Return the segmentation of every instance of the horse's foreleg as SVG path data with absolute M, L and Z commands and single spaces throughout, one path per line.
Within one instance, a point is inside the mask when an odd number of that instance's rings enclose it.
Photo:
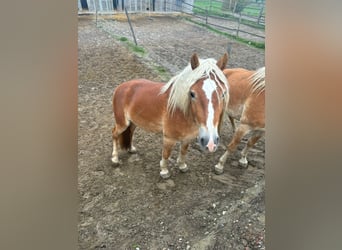
M 264 135 L 264 131 L 256 131 L 251 137 L 248 141 L 246 145 L 242 151 L 241 152 L 241 159 L 239 161 L 240 165 L 244 167 L 246 167 L 248 164 L 247 157 L 248 151 L 249 151 L 251 147 L 253 147 L 256 142 Z
M 162 158 L 160 162 L 160 169 L 161 167 L 160 176 L 164 179 L 166 179 L 170 177 L 170 174 L 168 168 L 168 158 L 170 157 L 171 151 L 176 142 L 172 140 L 168 139 L 164 137 L 163 140 L 163 145 Z
M 181 148 L 177 161 L 179 168 L 181 172 L 186 172 L 188 171 L 188 167 L 186 163 L 185 164 L 185 159 L 189 145 L 189 142 L 182 142 L 181 144 Z
M 219 161 L 218 164 L 215 165 L 215 173 L 218 174 L 222 174 L 224 165 L 229 155 L 230 155 L 236 150 L 237 146 L 241 140 L 249 131 L 250 130 L 248 125 L 242 124 L 240 124 L 235 132 L 231 141 L 228 145 L 227 148 L 226 152 L 221 156 Z

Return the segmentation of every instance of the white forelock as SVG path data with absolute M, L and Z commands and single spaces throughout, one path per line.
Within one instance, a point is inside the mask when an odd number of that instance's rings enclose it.
M 171 89 L 168 101 L 168 111 L 172 113 L 177 107 L 185 113 L 186 113 L 189 105 L 189 91 L 192 85 L 194 85 L 198 80 L 202 78 L 206 78 L 210 77 L 210 74 L 213 74 L 215 78 L 215 83 L 219 80 L 224 83 L 225 89 L 228 91 L 228 84 L 227 79 L 220 68 L 216 65 L 217 61 L 214 59 L 210 58 L 205 60 L 199 59 L 200 63 L 198 67 L 193 70 L 192 69 L 190 64 L 182 71 L 178 74 L 169 80 L 162 88 L 160 93 L 165 93 L 170 87 Z M 220 88 L 224 89 L 221 84 L 217 84 Z

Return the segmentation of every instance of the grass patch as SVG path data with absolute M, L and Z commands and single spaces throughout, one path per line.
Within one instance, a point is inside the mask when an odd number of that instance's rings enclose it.
M 124 37 L 120 37 L 119 40 L 123 42 L 128 41 L 128 38 Z
M 136 53 L 143 55 L 147 54 L 146 53 L 145 49 L 144 48 L 139 46 L 133 45 L 132 50 Z
M 168 81 L 170 78 L 171 77 L 170 74 L 167 69 L 162 66 L 158 65 L 153 67 L 155 71 L 157 71 L 159 75 L 164 81 Z
M 145 49 L 143 47 L 139 46 L 136 45 L 127 38 L 125 37 L 121 37 L 119 38 L 118 39 L 118 40 L 126 44 L 129 49 L 135 53 L 141 56 L 144 56 L 146 53 Z
M 186 20 L 187 20 L 198 25 L 206 28 L 211 31 L 224 36 L 238 41 L 252 46 L 256 48 L 265 49 L 265 43 L 263 42 L 258 42 L 252 41 L 233 35 L 227 33 L 216 29 L 212 27 L 209 25 L 205 24 L 195 21 L 191 20 L 190 18 L 186 18 Z
M 167 72 L 165 68 L 161 66 L 156 66 L 156 70 L 160 73 L 162 73 L 162 74 Z

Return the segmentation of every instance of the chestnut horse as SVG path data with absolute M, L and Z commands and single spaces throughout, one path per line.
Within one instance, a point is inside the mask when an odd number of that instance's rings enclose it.
M 169 82 L 165 84 L 142 79 L 137 79 L 122 83 L 115 89 L 113 97 L 113 107 L 115 122 L 116 122 L 112 132 L 113 142 L 112 162 L 115 164 L 119 163 L 118 154 L 119 147 L 132 152 L 136 150 L 132 143 L 132 139 L 134 131 L 137 126 L 147 131 L 154 132 L 163 134 L 163 143 L 162 158 L 160 162 L 161 171 L 159 175 L 163 178 L 168 178 L 170 174 L 167 167 L 170 154 L 173 147 L 177 141 L 181 141 L 181 149 L 177 161 L 179 168 L 182 172 L 186 172 L 188 168 L 185 162 L 185 158 L 189 144 L 192 140 L 198 136 L 198 140 L 201 147 L 206 148 L 211 152 L 215 151 L 217 147 L 219 139 L 218 133 L 221 120 L 229 100 L 229 93 L 227 80 L 222 71 L 226 66 L 228 59 L 228 55 L 224 54 L 221 59 L 217 61 L 213 59 L 200 60 L 196 53 L 191 56 L 190 64 L 179 74 L 173 77 Z
M 215 165 L 215 172 L 219 174 L 223 173 L 223 167 L 227 159 L 227 157 L 235 151 L 242 138 L 250 132 L 252 133 L 250 138 L 241 153 L 242 158 L 238 161 L 241 165 L 246 167 L 248 163 L 247 158 L 247 154 L 249 150 L 265 133 L 265 66 L 255 71 L 250 71 L 242 68 L 226 69 L 223 71 L 227 78 L 229 83 L 229 93 L 230 97 L 227 110 L 228 116 L 232 124 L 234 134 L 230 143 L 228 144 L 226 152 L 222 155 L 217 165 Z M 236 130 L 235 125 L 234 119 L 241 121 Z

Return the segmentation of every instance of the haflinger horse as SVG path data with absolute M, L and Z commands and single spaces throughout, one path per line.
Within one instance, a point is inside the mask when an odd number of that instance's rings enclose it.
M 113 106 L 115 125 L 112 131 L 113 143 L 112 161 L 115 165 L 119 163 L 118 152 L 119 148 L 134 152 L 136 150 L 132 142 L 133 134 L 136 127 L 139 127 L 147 131 L 163 134 L 163 141 L 162 158 L 160 162 L 160 177 L 165 178 L 171 177 L 167 167 L 172 148 L 179 140 L 181 143 L 181 149 L 177 160 L 178 166 L 181 172 L 186 172 L 188 168 L 185 162 L 185 158 L 190 142 L 197 137 L 200 145 L 203 149 L 208 149 L 209 152 L 214 152 L 217 148 L 219 140 L 219 128 L 224 112 L 229 100 L 229 92 L 227 80 L 222 71 L 226 66 L 228 59 L 227 52 L 217 61 L 211 58 L 203 60 L 198 58 L 195 52 L 191 58 L 190 63 L 182 72 L 170 79 L 168 83 L 163 83 L 155 82 L 144 79 L 138 79 L 125 82 L 119 85 L 115 90 L 113 96 Z
M 217 165 L 215 165 L 215 172 L 219 174 L 223 173 L 223 168 L 228 156 L 232 154 L 236 149 L 242 138 L 250 132 L 251 132 L 251 136 L 241 153 L 241 157 L 239 161 L 240 165 L 245 167 L 248 165 L 247 154 L 249 150 L 265 133 L 265 66 L 255 71 L 252 71 L 240 68 L 230 69 L 226 69 L 223 71 L 229 82 L 229 93 L 230 97 L 227 112 L 232 125 L 234 133 L 225 153 L 221 157 Z M 240 120 L 240 123 L 236 129 L 234 119 Z

